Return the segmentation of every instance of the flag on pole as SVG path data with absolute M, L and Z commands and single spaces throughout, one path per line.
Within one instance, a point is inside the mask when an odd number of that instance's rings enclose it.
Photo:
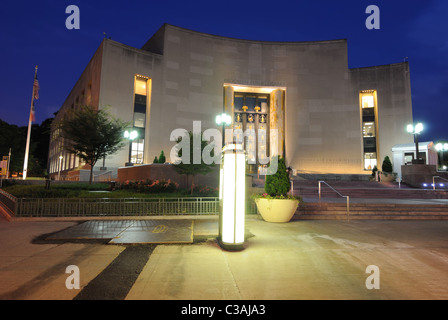
M 30 117 L 32 122 L 35 122 L 35 113 L 34 102 L 33 100 L 31 108 Z
M 37 77 L 37 73 L 36 71 L 34 82 L 33 88 L 34 98 L 35 99 L 37 100 L 39 97 L 38 90 L 39 92 L 40 86 L 39 88 L 39 83 Z
M 39 97 L 39 92 L 38 94 L 39 88 L 40 90 L 39 83 L 37 77 L 37 69 L 36 69 L 34 81 L 33 86 L 33 97 L 31 106 L 30 119 L 33 122 L 35 122 L 35 113 L 34 100 L 37 100 Z
M 39 85 L 37 77 L 37 72 L 38 66 L 36 65 L 35 69 L 35 73 L 33 87 L 30 112 L 28 127 L 26 144 L 24 161 L 22 177 L 23 180 L 26 180 L 27 174 L 28 157 L 29 153 L 30 138 L 32 122 L 35 121 L 35 117 L 34 100 L 39 98 L 38 97 Z

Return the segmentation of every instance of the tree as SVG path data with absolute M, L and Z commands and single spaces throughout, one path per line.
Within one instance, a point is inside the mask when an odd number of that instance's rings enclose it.
M 278 167 L 276 172 L 272 175 L 266 175 L 265 188 L 266 193 L 272 196 L 285 196 L 289 191 L 291 186 L 286 167 L 284 158 L 276 156 L 278 157 Z
M 158 163 L 162 163 L 162 164 L 166 162 L 166 158 L 164 154 L 164 153 L 163 149 L 160 154 L 158 159 Z
M 382 166 L 382 171 L 388 173 L 392 173 L 393 169 L 392 164 L 389 157 L 387 156 L 386 156 L 383 161 Z
M 179 174 L 187 175 L 187 186 L 190 175 L 192 178 L 190 187 L 191 191 L 190 193 L 193 194 L 194 182 L 194 177 L 198 174 L 204 175 L 212 171 L 214 164 L 206 164 L 203 159 L 202 154 L 204 148 L 208 146 L 208 143 L 202 139 L 202 133 L 196 136 L 190 131 L 187 136 L 179 137 L 176 142 L 179 144 L 184 139 L 188 139 L 189 155 L 189 159 L 185 159 L 185 154 L 183 158 L 183 149 L 176 146 L 176 152 L 178 157 L 181 157 L 183 161 L 174 164 L 174 168 Z M 201 159 L 200 163 L 194 163 L 193 159 L 194 147 L 193 139 L 200 140 L 201 144 Z
M 124 145 L 123 138 L 123 132 L 129 124 L 117 118 L 112 117 L 103 109 L 96 110 L 93 106 L 82 106 L 67 113 L 58 124 L 61 131 L 61 136 L 65 141 L 64 146 L 65 150 L 76 155 L 90 165 L 90 178 L 89 182 L 91 185 L 93 178 L 93 168 L 98 160 L 114 153 L 121 149 Z

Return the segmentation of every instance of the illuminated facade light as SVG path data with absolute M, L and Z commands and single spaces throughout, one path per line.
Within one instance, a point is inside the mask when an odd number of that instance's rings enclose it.
M 435 146 L 436 150 L 439 151 L 448 151 L 448 143 L 437 143 Z
M 245 196 L 246 192 L 245 187 L 246 167 L 244 151 L 240 145 L 236 145 L 230 144 L 225 147 L 223 151 L 223 161 L 221 162 L 220 185 L 221 210 L 220 215 L 220 226 L 218 242 L 223 249 L 230 250 L 242 250 L 245 239 Z
M 231 124 L 232 120 L 231 116 L 224 113 L 217 115 L 215 120 L 216 124 L 221 125 L 227 126 Z
M 418 123 L 414 126 L 413 124 L 408 124 L 407 127 L 407 132 L 411 134 L 419 134 L 423 131 L 424 127 L 422 123 Z
M 134 130 L 130 131 L 126 130 L 124 133 L 124 137 L 127 139 L 133 140 L 137 138 L 138 136 L 138 132 Z

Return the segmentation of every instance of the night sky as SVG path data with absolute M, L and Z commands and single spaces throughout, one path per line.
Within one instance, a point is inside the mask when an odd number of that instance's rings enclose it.
M 327 0 L 293 1 L 182 1 L 159 0 L 103 1 L 56 0 L 50 1 L 16 1 L 4 0 L 1 7 L 0 20 L 1 49 L 0 54 L 0 119 L 11 124 L 26 126 L 28 122 L 35 64 L 39 66 L 38 75 L 40 86 L 39 99 L 36 103 L 36 122 L 40 123 L 54 114 L 60 107 L 103 39 L 104 35 L 124 44 L 139 48 L 165 23 L 207 33 L 243 39 L 273 41 L 310 41 L 340 39 L 344 38 L 348 40 L 349 67 L 363 67 L 401 62 L 406 58 L 410 65 L 414 122 L 420 121 L 425 124 L 425 130 L 420 141 L 448 139 L 448 104 L 445 96 L 448 92 L 448 0 L 407 1 L 401 0 L 386 1 L 372 0 L 331 1 Z M 68 16 L 65 12 L 68 5 L 78 5 L 80 12 L 80 30 L 68 30 L 64 24 Z M 380 30 L 368 30 L 364 24 L 369 15 L 365 13 L 367 5 L 378 5 L 380 12 Z

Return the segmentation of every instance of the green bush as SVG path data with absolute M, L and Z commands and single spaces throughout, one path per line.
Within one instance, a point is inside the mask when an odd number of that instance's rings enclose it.
M 219 193 L 219 188 L 214 188 L 207 186 L 194 186 L 193 191 L 193 196 L 202 197 L 218 197 Z M 190 192 L 189 189 L 188 192 Z
M 44 185 L 25 185 L 17 184 L 6 187 L 3 189 L 18 198 L 67 198 L 84 197 L 97 196 L 90 191 L 104 191 L 108 190 L 109 186 L 108 184 L 100 183 L 96 184 L 78 183 L 54 184 L 51 184 L 50 189 L 46 189 Z
M 164 153 L 163 149 L 160 154 L 158 159 L 158 163 L 161 163 L 162 164 L 166 162 L 166 158 L 164 154 Z
M 277 159 L 274 158 L 273 161 L 278 160 L 278 167 L 276 172 L 272 175 L 266 175 L 265 190 L 268 195 L 277 197 L 282 196 L 286 196 L 290 189 L 290 183 L 286 167 L 284 158 L 276 156 Z
M 392 164 L 388 156 L 386 156 L 383 161 L 382 166 L 382 170 L 383 172 L 392 173 L 393 169 Z
M 177 191 L 179 185 L 169 179 L 167 180 L 159 180 L 151 181 L 153 180 L 137 181 L 126 181 L 123 183 L 115 185 L 117 189 L 126 190 L 130 190 L 135 192 L 152 193 L 168 193 Z

